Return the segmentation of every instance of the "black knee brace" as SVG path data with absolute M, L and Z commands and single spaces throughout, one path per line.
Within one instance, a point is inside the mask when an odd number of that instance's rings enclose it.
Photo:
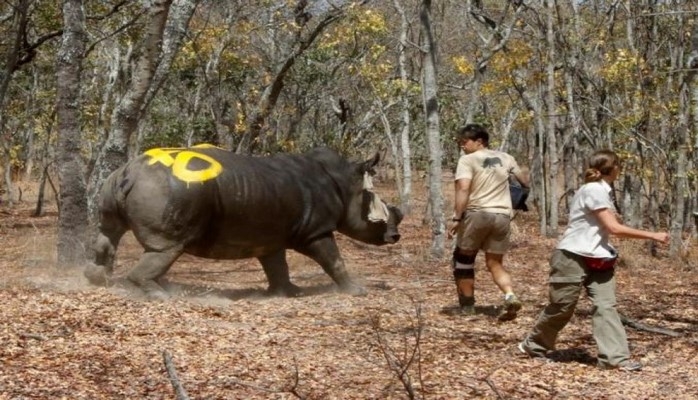
M 477 253 L 476 253 L 472 255 L 466 255 L 461 253 L 459 249 L 460 248 L 456 248 L 453 253 L 453 258 L 455 262 L 468 265 L 472 265 L 475 261 Z
M 472 269 L 453 269 L 453 275 L 455 279 L 461 278 L 472 279 L 473 279 L 475 274 L 475 270 L 471 268 Z
M 474 278 L 474 264 L 476 257 L 477 253 L 473 255 L 465 255 L 459 252 L 459 248 L 456 248 L 453 253 L 453 272 L 454 278 Z

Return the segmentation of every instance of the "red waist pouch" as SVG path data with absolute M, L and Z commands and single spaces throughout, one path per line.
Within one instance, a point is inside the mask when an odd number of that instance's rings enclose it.
M 584 260 L 586 265 L 589 269 L 599 271 L 608 270 L 614 268 L 618 258 L 617 255 L 613 257 L 599 258 L 582 256 L 583 260 Z

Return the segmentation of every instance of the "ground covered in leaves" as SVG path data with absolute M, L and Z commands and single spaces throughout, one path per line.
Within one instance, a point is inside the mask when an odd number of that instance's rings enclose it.
M 514 247 L 506 261 L 525 306 L 517 320 L 500 324 L 495 317 L 501 298 L 478 256 L 477 286 L 478 315 L 466 317 L 443 312 L 457 300 L 447 260 L 434 260 L 429 257 L 430 228 L 422 224 L 424 199 L 417 198 L 414 212 L 401 224 L 402 241 L 390 247 L 367 246 L 339 236 L 339 242 L 349 270 L 369 289 L 366 297 L 355 297 L 336 292 L 330 280 L 312 261 L 292 252 L 289 256 L 293 281 L 307 290 L 306 296 L 291 299 L 265 296 L 266 280 L 255 260 L 228 262 L 183 256 L 167 274 L 172 300 L 148 301 L 121 284 L 108 288 L 90 287 L 79 270 L 55 267 L 56 207 L 44 217 L 30 218 L 32 203 L 23 203 L 12 208 L 0 207 L 0 343 L 0 399 L 175 399 L 174 378 L 191 399 L 551 399 L 695 399 L 698 392 L 698 269 L 685 262 L 671 262 L 660 253 L 660 258 L 649 257 L 642 242 L 616 241 L 625 257 L 617 272 L 619 311 L 638 322 L 675 331 L 677 337 L 627 327 L 633 356 L 646 365 L 639 374 L 597 370 L 595 366 L 596 347 L 591 334 L 589 300 L 583 299 L 571 324 L 562 331 L 553 363 L 525 358 L 514 350 L 546 302 L 547 259 L 556 241 L 539 236 L 535 215 L 521 215 L 514 220 Z M 116 274 L 123 276 L 139 257 L 140 248 L 131 235 L 125 237 L 119 250 Z

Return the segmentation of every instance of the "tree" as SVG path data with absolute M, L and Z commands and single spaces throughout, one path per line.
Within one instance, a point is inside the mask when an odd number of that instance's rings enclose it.
M 429 153 L 429 165 L 428 169 L 429 183 L 429 202 L 431 206 L 431 217 L 432 235 L 431 254 L 435 257 L 439 258 L 443 257 L 445 240 L 445 227 L 441 178 L 442 174 L 442 149 L 439 126 L 438 92 L 437 85 L 437 45 L 431 23 L 432 5 L 431 0 L 422 0 L 420 12 L 420 20 L 423 34 L 422 51 L 423 74 L 422 79 L 423 100 L 426 123 L 425 127 Z
M 62 30 L 54 28 L 45 24 L 47 18 L 41 19 L 32 15 L 36 7 L 43 7 L 45 14 L 51 16 L 53 9 L 53 4 L 44 4 L 38 0 L 18 0 L 13 3 L 8 1 L 2 5 L 7 5 L 8 13 L 4 14 L 4 8 L 0 8 L 0 36 L 10 40 L 0 40 L 0 58 L 3 62 L 0 69 L 0 136 L 1 140 L 0 157 L 0 164 L 4 159 L 5 163 L 0 168 L 4 170 L 9 202 L 13 202 L 13 184 L 11 176 L 20 169 L 22 162 L 22 152 L 17 150 L 22 147 L 22 126 L 27 125 L 26 133 L 28 143 L 32 141 L 32 124 L 19 122 L 21 116 L 7 110 L 8 98 L 12 101 L 11 83 L 17 72 L 34 61 L 42 46 L 62 34 Z M 31 160 L 24 160 L 26 169 L 30 172 Z M 23 153 L 28 156 L 33 155 L 29 149 Z M 8 121 L 14 121 L 14 126 L 8 127 Z M 33 119 L 32 113 L 28 111 L 28 116 Z
M 555 36 L 555 27 L 554 23 L 556 11 L 555 0 L 546 0 L 546 20 L 545 33 L 547 49 L 546 72 L 545 99 L 547 112 L 546 137 L 547 148 L 546 167 L 547 172 L 545 180 L 546 192 L 548 196 L 545 202 L 551 206 L 547 208 L 549 211 L 549 217 L 544 233 L 549 237 L 556 237 L 558 226 L 558 184 L 557 180 L 559 159 L 558 157 L 557 134 L 557 113 L 556 88 L 555 65 L 557 61 L 555 49 L 556 45 Z
M 132 135 L 136 132 L 149 102 L 153 98 L 164 78 L 166 71 L 178 49 L 189 19 L 195 8 L 193 1 L 177 1 L 174 21 L 165 38 L 165 30 L 173 0 L 154 0 L 147 10 L 148 19 L 140 49 L 140 53 L 131 72 L 129 87 L 117 106 L 112 116 L 111 129 L 108 136 L 97 157 L 88 188 L 88 203 L 90 216 L 95 220 L 96 208 L 95 200 L 102 182 L 114 171 L 128 160 L 128 150 Z M 158 65 L 163 65 L 162 69 L 158 71 Z M 168 45 L 163 48 L 163 43 Z
M 408 93 L 409 78 L 407 68 L 407 60 L 406 53 L 408 42 L 408 30 L 409 26 L 406 14 L 399 0 L 393 0 L 394 6 L 400 17 L 400 37 L 398 45 L 398 65 L 400 80 L 402 91 L 400 98 L 401 110 L 401 119 L 400 144 L 402 164 L 402 187 L 397 187 L 400 191 L 400 197 L 401 209 L 406 215 L 411 211 L 412 181 L 412 171 L 411 148 L 409 133 L 411 127 L 410 104 Z
M 64 0 L 63 5 L 64 32 L 57 60 L 57 101 L 56 105 L 58 121 L 58 153 L 57 158 L 60 184 L 57 252 L 59 264 L 72 264 L 84 260 L 85 256 L 87 228 L 88 228 L 85 175 L 85 167 L 82 158 L 76 155 L 80 154 L 81 140 L 80 117 L 80 96 L 82 64 L 86 45 L 86 40 L 82 0 Z
M 299 58 L 308 50 L 323 31 L 341 17 L 345 11 L 343 7 L 336 5 L 332 8 L 321 13 L 322 19 L 312 26 L 308 23 L 314 21 L 317 12 L 313 9 L 306 9 L 308 2 L 299 2 L 300 7 L 295 10 L 296 18 L 298 25 L 298 33 L 288 52 L 272 67 L 270 82 L 264 89 L 249 119 L 247 132 L 237 151 L 253 151 L 260 145 L 260 136 L 264 134 L 268 125 L 267 119 L 276 106 L 285 84 L 286 76 Z

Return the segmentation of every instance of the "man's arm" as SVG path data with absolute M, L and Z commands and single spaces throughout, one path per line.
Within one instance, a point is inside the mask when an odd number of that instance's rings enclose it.
M 523 167 L 525 168 L 518 168 L 518 172 L 517 172 L 513 174 L 522 187 L 529 188 L 530 188 L 530 178 L 527 167 Z
M 453 218 L 460 219 L 462 218 L 466 210 L 469 199 L 471 180 L 469 179 L 460 179 L 455 181 L 455 190 L 454 213 Z
M 468 179 L 459 179 L 455 181 L 455 190 L 454 213 L 451 219 L 447 223 L 447 230 L 449 239 L 456 235 L 458 227 L 463 220 L 469 199 L 470 184 L 472 180 Z

